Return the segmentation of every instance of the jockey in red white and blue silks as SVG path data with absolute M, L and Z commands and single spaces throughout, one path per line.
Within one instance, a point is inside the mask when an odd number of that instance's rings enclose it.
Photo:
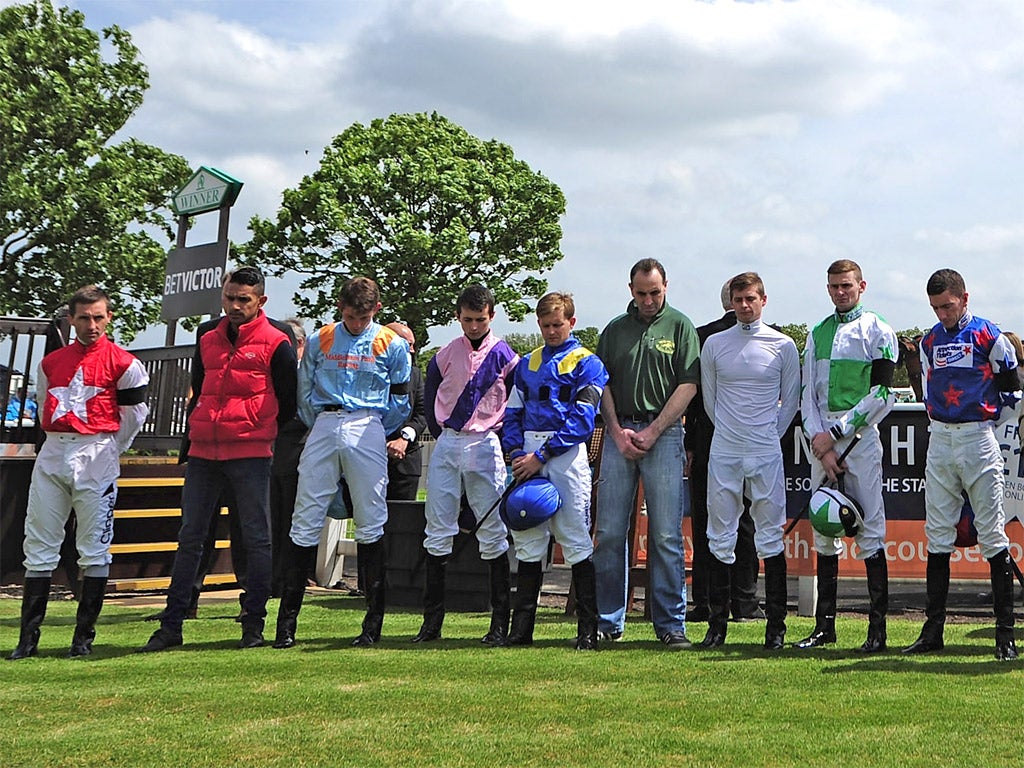
M 38 387 L 42 426 L 47 436 L 33 469 L 25 527 L 24 566 L 31 576 L 49 576 L 57 566 L 66 523 L 72 508 L 76 511 L 79 564 L 87 576 L 106 576 L 109 569 L 120 454 L 129 448 L 149 413 L 145 398 L 149 377 L 139 360 L 104 335 L 88 346 L 77 340 L 45 356 L 39 368 Z
M 979 544 L 984 557 L 990 558 L 1008 547 L 1008 540 L 1004 530 L 1003 500 L 1004 488 L 1004 459 L 994 430 L 997 424 L 1013 415 L 1020 396 L 1015 352 L 1010 342 L 994 324 L 965 311 L 954 329 L 948 330 L 939 322 L 923 338 L 920 345 L 925 405 L 931 422 L 926 478 L 926 530 L 929 553 L 952 553 L 963 501 L 960 491 L 965 491 L 974 510 Z

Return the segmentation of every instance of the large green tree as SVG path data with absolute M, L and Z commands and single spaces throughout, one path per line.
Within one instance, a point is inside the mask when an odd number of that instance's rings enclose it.
M 524 299 L 541 297 L 547 282 L 538 276 L 561 259 L 559 219 L 565 208 L 564 196 L 556 185 L 515 158 L 511 147 L 494 140 L 482 141 L 439 114 L 400 114 L 349 127 L 327 147 L 318 170 L 293 189 L 285 190 L 276 222 L 256 217 L 249 222 L 253 237 L 243 250 L 272 274 L 297 273 L 303 277 L 294 300 L 303 315 L 321 320 L 332 316 L 340 285 L 351 276 L 366 275 L 378 281 L 384 296 L 383 320 L 401 319 L 413 329 L 422 347 L 428 345 L 428 328 L 451 323 L 458 294 L 467 284 L 478 282 L 489 286 L 511 320 L 521 320 L 529 309 Z
M 116 26 L 104 29 L 101 35 L 85 27 L 83 13 L 42 1 L 0 9 L 0 307 L 0 314 L 50 316 L 76 288 L 93 282 L 115 297 L 118 314 L 115 320 L 121 339 L 128 340 L 159 317 L 167 249 L 173 237 L 169 195 L 189 177 L 189 166 L 182 158 L 130 138 L 115 144 L 110 140 L 141 105 L 149 76 L 128 33 Z

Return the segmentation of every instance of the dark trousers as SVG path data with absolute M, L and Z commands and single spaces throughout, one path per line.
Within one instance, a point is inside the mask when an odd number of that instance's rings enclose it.
M 389 474 L 387 496 L 388 500 L 403 500 L 414 501 L 416 498 L 420 481 L 420 475 L 413 475 L 401 474 L 393 470 L 392 466 L 389 465 Z
M 266 603 L 270 590 L 271 568 L 271 551 L 269 509 L 270 458 L 255 458 L 215 461 L 192 457 L 188 461 L 182 495 L 182 522 L 167 600 L 167 609 L 162 623 L 172 628 L 180 629 L 188 608 L 211 522 L 219 510 L 225 488 L 233 491 L 242 540 L 246 554 L 246 598 L 243 607 L 252 618 L 261 619 L 266 616 Z
M 709 603 L 709 578 L 712 556 L 710 552 L 707 535 L 708 510 L 707 503 L 707 483 L 708 461 L 706 456 L 701 457 L 695 452 L 688 483 L 690 498 L 691 531 L 693 546 L 691 569 L 692 578 L 689 594 L 694 607 L 707 608 Z M 749 512 L 749 502 L 744 499 L 744 511 L 739 520 L 737 541 L 735 549 L 736 561 L 731 567 L 731 612 L 736 618 L 748 616 L 759 608 L 756 595 L 759 563 L 754 542 L 754 524 Z
M 219 531 L 219 512 L 221 507 L 228 507 L 229 534 L 232 568 L 235 573 L 237 582 L 242 592 L 245 592 L 245 575 L 246 563 L 241 528 L 234 498 L 229 489 L 227 489 L 217 505 L 217 509 L 211 517 L 207 535 L 197 569 L 193 595 L 193 603 L 197 602 L 199 593 L 203 590 L 206 577 L 212 569 L 217 558 L 216 547 L 217 535 Z
M 270 482 L 270 511 L 273 573 L 272 582 L 274 594 L 280 594 L 284 581 L 284 573 L 286 566 L 284 554 L 288 539 L 293 515 L 298 484 L 298 475 L 297 471 L 290 474 L 272 474 Z
M 304 443 L 306 428 L 296 420 L 281 428 L 275 442 L 270 481 L 270 510 L 273 570 L 272 583 L 274 594 L 280 595 L 284 582 L 284 572 L 287 564 L 285 555 L 293 516 L 298 485 L 298 465 Z

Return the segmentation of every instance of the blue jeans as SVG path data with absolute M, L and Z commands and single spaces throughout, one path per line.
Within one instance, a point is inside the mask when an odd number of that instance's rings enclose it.
M 594 560 L 597 578 L 599 629 L 606 632 L 620 632 L 624 629 L 628 581 L 628 547 L 627 536 L 639 479 L 643 480 L 648 520 L 647 559 L 648 587 L 645 598 L 650 601 L 653 625 L 658 638 L 671 631 L 685 632 L 686 583 L 682 526 L 684 495 L 683 467 L 685 462 L 682 424 L 676 423 L 664 431 L 651 451 L 638 461 L 626 460 L 610 438 L 604 444 L 600 471 Z M 647 424 L 620 419 L 621 426 L 639 431 Z
M 246 588 L 243 606 L 251 619 L 262 621 L 266 614 L 266 604 L 270 591 L 272 567 L 269 507 L 269 486 L 271 457 L 217 461 L 191 457 L 187 463 L 182 498 L 182 521 L 162 625 L 180 632 L 189 604 L 207 534 L 213 517 L 220 510 L 222 493 L 228 486 L 234 492 L 247 559 Z

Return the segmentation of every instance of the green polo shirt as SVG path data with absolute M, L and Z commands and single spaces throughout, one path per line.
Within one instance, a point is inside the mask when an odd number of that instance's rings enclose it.
M 631 301 L 626 313 L 613 319 L 601 334 L 597 352 L 610 374 L 608 385 L 615 401 L 616 413 L 621 416 L 653 417 L 659 414 L 676 388 L 685 383 L 699 384 L 699 340 L 693 324 L 685 315 L 665 304 L 649 324 L 639 318 L 635 302 Z

